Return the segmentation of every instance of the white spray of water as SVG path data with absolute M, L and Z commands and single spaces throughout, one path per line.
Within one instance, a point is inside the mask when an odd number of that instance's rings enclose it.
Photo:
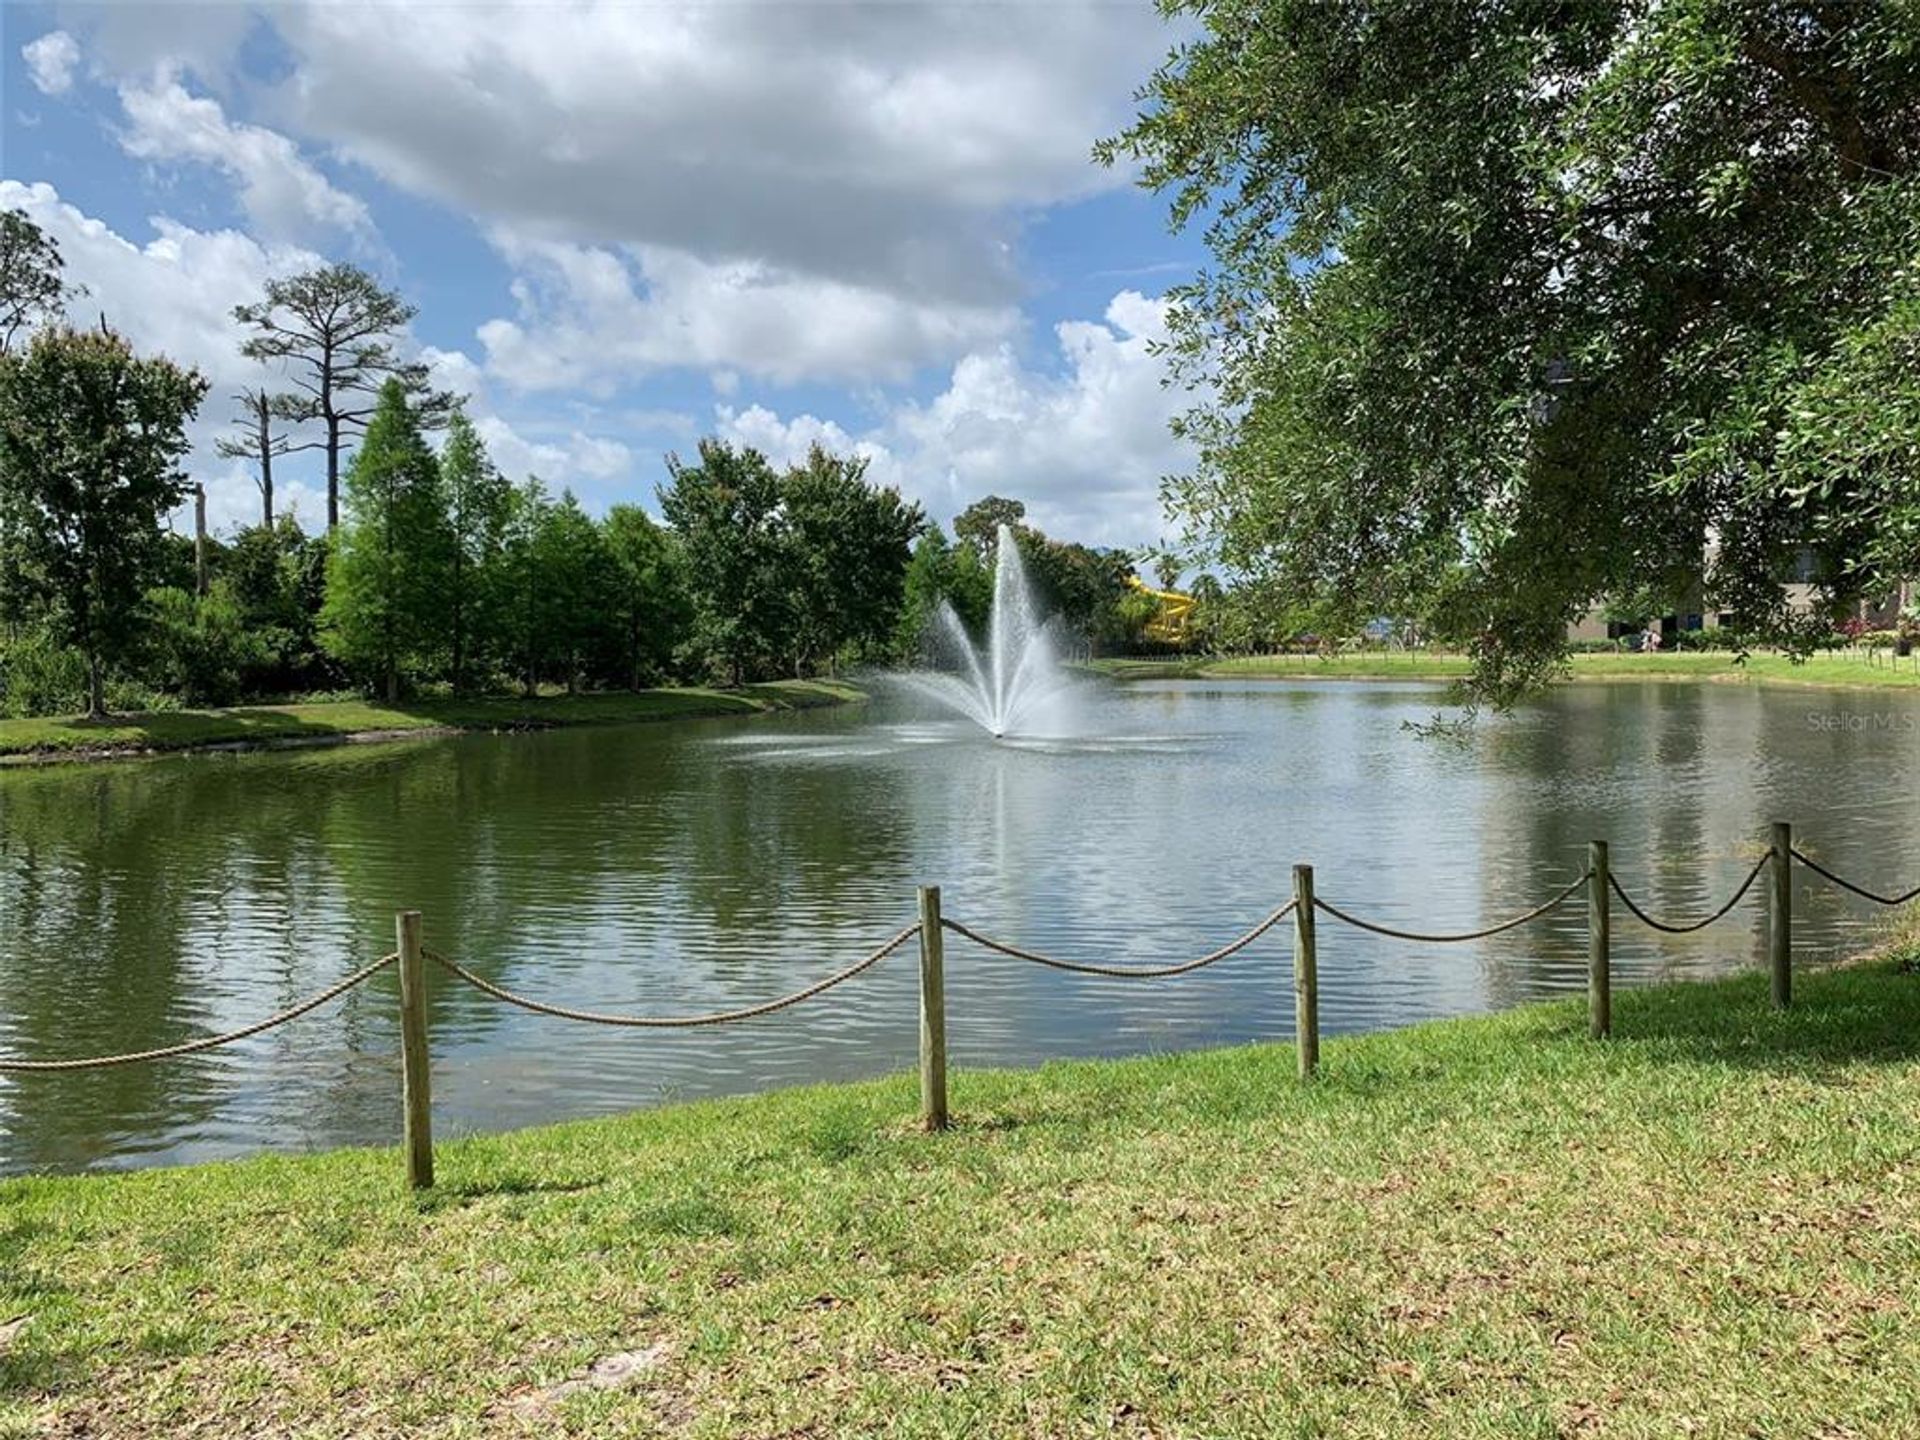
M 943 657 L 957 664 L 957 671 L 916 670 L 896 677 L 903 685 L 976 723 L 994 736 L 1056 736 L 1070 733 L 1069 680 L 1058 657 L 1052 620 L 1040 614 L 1014 537 L 1004 524 L 998 530 L 992 606 L 985 649 L 975 645 L 951 605 L 941 600 L 934 622 Z

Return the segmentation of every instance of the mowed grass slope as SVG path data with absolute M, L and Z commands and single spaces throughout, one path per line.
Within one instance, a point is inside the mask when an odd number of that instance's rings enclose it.
M 92 720 L 81 717 L 0 719 L 0 756 L 73 755 L 327 740 L 418 731 L 529 729 L 763 712 L 838 703 L 863 698 L 858 690 L 832 682 L 795 680 L 746 686 L 736 690 L 685 688 L 543 696 L 426 699 L 390 704 L 368 701 L 334 701 L 247 706 L 212 710 L 158 711 Z
M 0 1434 L 46 1436 L 1407 1436 L 1897 1436 L 1920 1430 L 1920 977 L 1889 961 L 1800 977 L 1796 1009 L 1772 1012 L 1762 976 L 1618 995 L 1616 1041 L 1590 1043 L 1578 1003 L 1329 1043 L 1321 1081 L 1301 1087 L 1283 1046 L 986 1074 L 957 1069 L 954 1133 L 916 1134 L 910 1081 L 802 1090 L 442 1146 L 439 1192 L 419 1202 L 405 1196 L 392 1150 L 0 1186 Z M 621 1384 L 549 1389 L 610 1356 L 644 1354 Z
M 1765 683 L 1830 688 L 1920 688 L 1920 659 L 1895 657 L 1885 650 L 1871 663 L 1866 655 L 1848 652 L 1820 653 L 1798 664 L 1783 654 L 1755 653 L 1740 662 L 1731 652 L 1581 653 L 1570 656 L 1571 679 L 1705 680 L 1729 683 Z M 1094 661 L 1093 668 L 1117 678 L 1194 678 L 1461 679 L 1470 672 L 1470 661 L 1463 655 L 1378 650 L 1322 656 L 1313 654 Z

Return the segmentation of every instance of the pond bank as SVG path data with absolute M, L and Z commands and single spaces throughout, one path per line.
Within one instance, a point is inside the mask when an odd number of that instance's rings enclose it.
M 1581 653 L 1570 656 L 1572 680 L 1696 680 L 1735 684 L 1755 683 L 1838 689 L 1869 688 L 1920 688 L 1920 659 L 1882 654 L 1876 664 L 1854 654 L 1821 653 L 1798 665 L 1782 654 L 1753 654 L 1741 665 L 1731 652 L 1692 651 L 1647 655 L 1632 653 Z M 1322 656 L 1313 654 L 1179 659 L 1113 659 L 1090 662 L 1089 668 L 1117 679 L 1343 679 L 1354 680 L 1459 679 L 1469 674 L 1470 662 L 1462 655 L 1379 651 Z
M 391 705 L 368 701 L 338 701 L 155 712 L 93 720 L 69 717 L 0 720 L 0 765 L 123 758 L 166 752 L 269 749 L 434 736 L 471 731 L 513 731 L 740 715 L 813 708 L 865 699 L 862 691 L 840 682 L 792 680 L 745 686 L 737 690 L 686 688 L 513 698 L 430 699 Z
M 1320 1082 L 1300 1087 L 1285 1045 L 955 1075 L 955 1131 L 916 1134 L 910 1079 L 790 1091 L 467 1140 L 440 1149 L 440 1190 L 409 1200 L 395 1151 L 352 1151 L 116 1176 L 0 1182 L 8 1240 L 0 1281 L 0 1434 L 520 1435 L 574 1426 L 595 1434 L 1140 1434 L 1894 1434 L 1920 1430 L 1919 1308 L 1920 987 L 1907 956 L 1802 975 L 1790 1013 L 1770 1009 L 1763 976 L 1619 993 L 1614 1042 L 1589 1042 L 1577 1001 L 1330 1042 Z

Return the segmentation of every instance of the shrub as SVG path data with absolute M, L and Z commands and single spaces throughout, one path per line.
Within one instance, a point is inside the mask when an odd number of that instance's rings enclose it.
M 146 672 L 162 689 L 194 705 L 226 705 L 246 694 L 251 678 L 273 660 L 266 640 L 259 632 L 250 629 L 225 580 L 218 582 L 202 598 L 170 586 L 149 592 L 147 600 L 153 624 L 148 642 Z
M 86 662 L 80 650 L 60 645 L 38 630 L 29 630 L 9 642 L 0 641 L 0 713 L 12 718 L 70 713 L 85 710 L 87 682 Z

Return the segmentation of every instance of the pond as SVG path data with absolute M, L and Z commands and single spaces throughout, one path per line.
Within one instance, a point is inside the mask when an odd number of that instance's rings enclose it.
M 39 1060 L 142 1048 L 246 1023 L 304 998 L 392 947 L 395 909 L 422 910 L 428 943 L 510 988 L 572 1006 L 671 1014 L 747 1005 L 824 977 L 913 920 L 917 884 L 941 884 L 947 914 L 996 937 L 1075 958 L 1146 964 L 1190 957 L 1236 935 L 1288 897 L 1293 862 L 1312 861 L 1322 896 L 1364 916 L 1418 929 L 1466 929 L 1525 910 L 1581 873 L 1589 838 L 1609 838 L 1620 881 L 1657 916 L 1689 920 L 1719 905 L 1761 854 L 1768 820 L 1792 819 L 1803 848 L 1869 887 L 1903 889 L 1920 871 L 1920 697 L 1687 683 L 1573 685 L 1456 741 L 1417 738 L 1403 727 L 1432 718 L 1439 692 L 1414 684 L 1186 682 L 1089 686 L 1085 740 L 1003 745 L 895 699 L 791 716 L 57 768 L 0 774 L 0 1054 Z M 900 1069 L 915 1063 L 917 966 L 910 947 L 828 996 L 758 1022 L 674 1032 L 587 1028 L 513 1010 L 435 974 L 430 1003 L 437 1137 Z M 391 969 L 335 1004 L 261 1037 L 202 1055 L 93 1073 L 0 1077 L 0 1167 L 8 1172 L 130 1166 L 398 1139 L 397 983 Z M 1290 934 L 1284 925 L 1228 961 L 1177 980 L 1145 984 L 1080 979 L 948 942 L 950 1053 L 955 1069 L 1212 1046 L 1291 1035 Z M 1584 986 L 1585 908 L 1579 897 L 1541 922 L 1471 945 L 1422 947 L 1321 922 L 1321 1023 L 1329 1036 L 1511 1005 Z M 1654 936 L 1615 909 L 1616 985 L 1718 973 L 1760 962 L 1765 941 L 1761 885 L 1725 921 L 1696 936 Z M 1797 872 L 1796 960 L 1809 962 L 1869 944 L 1884 915 Z

